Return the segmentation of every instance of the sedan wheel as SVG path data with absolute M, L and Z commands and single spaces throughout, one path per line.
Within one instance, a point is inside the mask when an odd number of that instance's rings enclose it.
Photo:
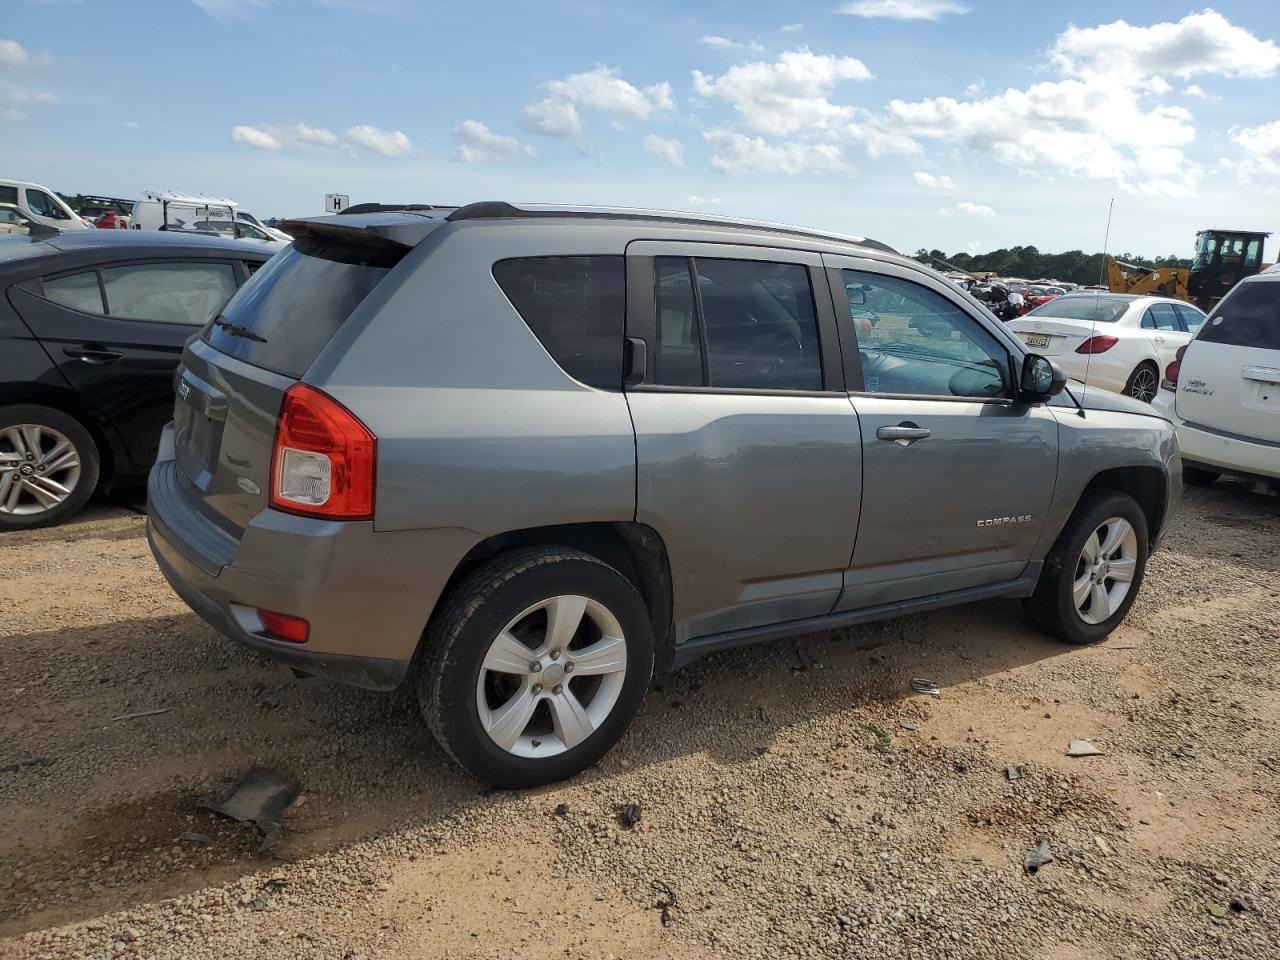
M 1131 524 L 1123 518 L 1112 517 L 1099 526 L 1087 540 L 1077 562 L 1073 587 L 1073 597 L 1078 613 L 1086 623 L 1097 624 L 1105 621 L 1118 609 L 1128 595 L 1137 565 L 1137 535 Z
M 521 757 L 548 757 L 565 752 L 588 739 L 608 717 L 622 692 L 627 668 L 627 642 L 617 618 L 602 603 L 582 596 L 562 595 L 543 600 L 518 614 L 494 638 L 485 657 L 477 682 L 476 703 L 482 727 L 499 748 Z
M 0 429 L 0 515 L 12 517 L 32 517 L 57 508 L 73 495 L 81 480 L 81 455 L 74 443 L 64 433 L 45 425 L 30 423 L 19 423 Z
M 1128 395 L 1143 402 L 1150 403 L 1154 398 L 1158 389 L 1158 374 L 1154 368 L 1145 365 L 1138 368 L 1133 374 L 1130 379 L 1127 391 Z

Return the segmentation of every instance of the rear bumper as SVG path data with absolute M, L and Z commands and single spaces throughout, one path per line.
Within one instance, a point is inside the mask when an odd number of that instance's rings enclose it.
M 403 680 L 435 603 L 457 564 L 476 539 L 468 530 L 375 532 L 371 522 L 329 522 L 264 510 L 246 528 L 238 541 L 214 527 L 179 490 L 174 460 L 161 458 L 153 468 L 148 483 L 148 541 L 160 569 L 179 596 L 218 632 L 263 654 L 307 672 L 357 686 L 383 690 L 394 688 Z M 305 644 L 288 643 L 259 633 L 258 608 L 307 619 L 311 630 Z
M 1181 420 L 1175 416 L 1172 391 L 1161 390 L 1155 404 L 1157 410 L 1175 423 L 1183 460 L 1190 466 L 1198 466 L 1248 478 L 1280 479 L 1280 445 L 1258 442 Z

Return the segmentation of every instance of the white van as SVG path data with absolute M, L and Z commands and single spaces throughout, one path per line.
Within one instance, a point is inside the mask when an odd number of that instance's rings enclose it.
M 132 229 L 211 232 L 278 245 L 282 245 L 292 241 L 288 235 L 262 225 L 252 214 L 238 210 L 238 203 L 234 200 L 198 194 L 147 191 L 133 204 Z
M 37 183 L 8 179 L 0 179 L 0 204 L 11 204 L 28 217 L 32 222 L 62 230 L 91 229 L 92 225 L 82 219 L 53 191 Z

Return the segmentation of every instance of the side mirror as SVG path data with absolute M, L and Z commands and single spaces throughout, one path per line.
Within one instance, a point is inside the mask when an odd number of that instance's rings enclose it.
M 852 306 L 865 306 L 866 302 L 866 291 L 864 286 L 860 284 L 856 284 L 845 287 L 851 307 Z
M 1019 400 L 1030 403 L 1043 402 L 1063 391 L 1066 384 L 1066 377 L 1059 367 L 1047 358 L 1036 354 L 1027 354 L 1023 361 L 1019 383 Z

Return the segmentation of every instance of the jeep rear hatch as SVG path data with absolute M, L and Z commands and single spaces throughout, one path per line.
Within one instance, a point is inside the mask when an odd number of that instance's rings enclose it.
M 294 244 L 268 261 L 231 299 L 198 340 L 188 343 L 178 372 L 172 489 L 221 531 L 227 543 L 220 556 L 205 556 L 209 568 L 221 566 L 248 523 L 268 506 L 273 480 L 270 463 L 284 394 L 300 380 L 338 330 L 403 257 L 441 221 L 418 216 L 385 214 L 287 222 L 283 227 L 295 236 Z

